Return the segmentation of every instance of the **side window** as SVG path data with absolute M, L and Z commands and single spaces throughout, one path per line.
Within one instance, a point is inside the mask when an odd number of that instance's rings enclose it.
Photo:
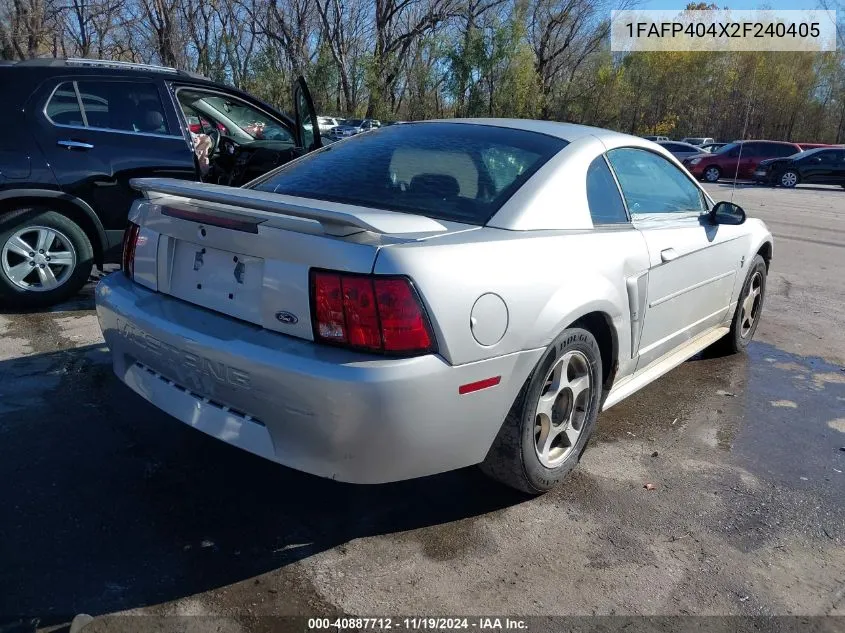
M 592 161 L 587 171 L 586 183 L 588 203 L 594 225 L 628 223 L 628 218 L 618 187 L 608 166 L 602 155 Z
M 845 162 L 845 150 L 834 150 L 831 152 L 833 155 L 833 161 L 837 163 L 841 163 Z
M 685 173 L 663 157 L 648 151 L 636 148 L 619 148 L 607 152 L 608 159 L 615 172 L 631 215 L 646 214 L 663 214 L 696 212 L 700 213 L 706 210 L 703 196 L 698 188 Z
M 63 125 L 84 126 L 84 121 L 75 90 L 72 82 L 64 82 L 59 85 L 50 98 L 45 109 L 46 115 L 51 122 L 58 125 Z
M 801 151 L 800 148 L 796 148 L 790 145 L 779 145 L 777 149 L 777 153 L 773 154 L 774 157 L 785 157 L 793 155 Z
M 772 148 L 768 148 L 758 143 L 744 143 L 742 147 L 742 157 L 747 158 L 767 156 L 771 156 L 770 152 Z
M 148 83 L 124 81 L 78 81 L 77 85 L 89 127 L 132 132 L 168 134 L 169 130 L 167 126 L 164 109 L 155 83 Z

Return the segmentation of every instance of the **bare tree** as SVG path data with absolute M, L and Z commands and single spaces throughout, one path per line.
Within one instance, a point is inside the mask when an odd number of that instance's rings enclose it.
M 61 50 L 57 40 L 59 28 L 58 19 L 61 9 L 54 0 L 1 0 L 0 5 L 0 55 L 7 59 L 26 59 L 45 54 L 55 54 Z
M 185 49 L 184 25 L 180 19 L 180 0 L 138 0 L 136 11 L 139 18 L 134 23 L 143 36 L 152 46 L 153 57 L 165 65 L 174 67 L 185 68 L 187 64 L 187 53 Z
M 413 43 L 441 22 L 455 15 L 458 9 L 458 0 L 375 0 L 375 21 L 374 25 L 375 45 L 368 84 L 369 92 L 369 100 L 366 116 L 372 117 L 382 110 L 385 97 L 391 94 Z
M 549 114 L 549 98 L 556 83 L 560 83 L 567 90 L 573 78 L 585 60 L 598 50 L 609 34 L 610 22 L 606 19 L 610 8 L 601 0 L 535 0 L 529 12 L 528 37 L 536 57 L 535 64 L 543 98 L 542 115 L 546 119 Z
M 359 44 L 363 37 L 365 15 L 363 3 L 358 0 L 314 0 L 321 22 L 323 39 L 328 46 L 337 68 L 339 87 L 343 97 L 343 107 L 346 113 L 353 113 L 357 107 L 357 93 L 354 74 L 357 64 Z

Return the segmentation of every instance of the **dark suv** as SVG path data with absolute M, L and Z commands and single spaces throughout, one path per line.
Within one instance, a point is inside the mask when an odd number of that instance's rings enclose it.
M 3 124 L 0 136 L 0 304 L 14 309 L 47 306 L 73 295 L 85 284 L 93 265 L 119 261 L 119 253 L 129 208 L 139 194 L 128 186 L 130 178 L 160 176 L 238 186 L 321 145 L 314 109 L 305 83 L 300 77 L 294 88 L 295 118 L 290 118 L 246 93 L 173 68 L 128 63 L 75 59 L 63 60 L 35 60 L 0 64 L 0 120 Z M 194 151 L 193 134 L 206 133 L 212 140 L 209 165 L 202 168 Z

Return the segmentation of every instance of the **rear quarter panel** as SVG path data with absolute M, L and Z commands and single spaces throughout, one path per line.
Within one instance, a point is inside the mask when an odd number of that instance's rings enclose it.
M 441 353 L 453 366 L 515 352 L 546 347 L 563 329 L 583 315 L 595 311 L 604 312 L 612 321 L 619 345 L 622 366 L 626 361 L 625 349 L 630 351 L 630 316 L 625 279 L 648 270 L 648 252 L 640 232 L 629 228 L 588 231 L 533 231 L 519 232 L 486 228 L 467 234 L 459 234 L 440 240 L 386 247 L 379 251 L 374 270 L 378 274 L 406 274 L 415 282 L 431 317 Z M 499 342 L 483 346 L 473 337 L 471 317 L 476 300 L 488 293 L 499 295 L 507 307 L 507 328 Z

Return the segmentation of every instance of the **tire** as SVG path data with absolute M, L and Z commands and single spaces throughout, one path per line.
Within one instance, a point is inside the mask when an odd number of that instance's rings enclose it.
M 798 184 L 799 180 L 799 176 L 797 172 L 791 169 L 786 171 L 779 177 L 779 184 L 786 188 L 793 188 Z
M 62 301 L 77 293 L 88 280 L 94 261 L 93 247 L 85 232 L 75 223 L 65 216 L 45 208 L 26 208 L 13 211 L 0 217 L 0 305 L 14 309 L 31 309 L 47 307 Z M 27 272 L 27 265 L 32 271 Z
M 578 462 L 594 429 L 602 397 L 602 361 L 598 344 L 590 331 L 573 326 L 560 334 L 548 348 L 522 387 L 484 461 L 480 466 L 483 472 L 504 484 L 532 495 L 542 494 L 561 482 Z
M 702 176 L 703 180 L 710 183 L 714 183 L 718 181 L 722 176 L 721 169 L 717 166 L 711 166 L 704 169 Z
M 752 339 L 759 323 L 765 298 L 767 275 L 767 266 L 762 256 L 758 254 L 753 259 L 741 291 L 737 305 L 731 324 L 730 332 L 713 345 L 717 350 L 727 353 L 736 353 L 744 351 Z M 750 304 L 746 305 L 746 301 L 755 289 L 759 291 L 759 301 L 752 299 Z M 750 325 L 747 319 L 747 311 L 750 307 Z

